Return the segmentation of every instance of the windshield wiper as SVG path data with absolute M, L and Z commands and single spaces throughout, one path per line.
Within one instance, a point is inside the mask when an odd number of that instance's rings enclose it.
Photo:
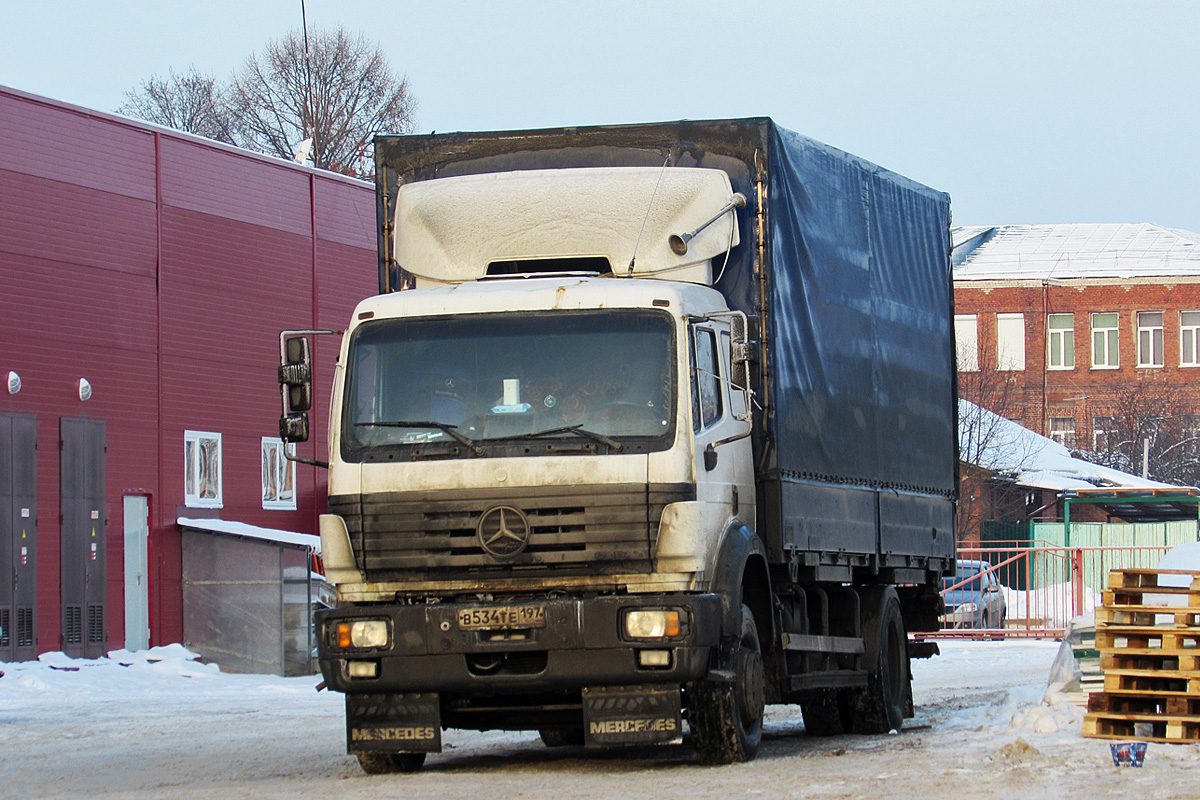
M 458 431 L 456 425 L 432 421 L 370 421 L 355 423 L 355 426 L 409 428 L 434 428 L 442 431 L 461 444 L 469 448 L 476 456 L 483 457 L 487 454 L 476 442 Z
M 526 434 L 518 438 L 535 438 L 565 433 L 570 433 L 605 445 L 615 452 L 620 452 L 624 449 L 622 444 L 616 440 L 602 434 L 585 429 L 582 424 L 578 424 Z

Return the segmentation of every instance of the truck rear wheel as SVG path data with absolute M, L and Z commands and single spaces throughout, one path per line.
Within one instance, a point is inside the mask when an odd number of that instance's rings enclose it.
M 813 690 L 809 699 L 800 702 L 806 732 L 812 736 L 822 737 L 841 735 L 850 732 L 852 727 L 851 717 L 852 713 L 846 693 L 842 690 L 834 689 Z
M 755 757 L 761 740 L 764 709 L 764 669 L 760 642 L 754 617 L 749 607 L 743 605 L 740 637 L 731 658 L 732 681 L 700 681 L 688 687 L 688 719 L 699 761 L 704 764 L 716 765 L 749 761 Z
M 898 595 L 892 586 L 870 588 L 864 594 L 862 602 L 863 613 L 864 661 L 868 674 L 868 687 L 850 693 L 850 703 L 853 709 L 853 727 L 855 733 L 878 734 L 900 729 L 903 722 L 906 702 L 911 690 L 911 685 L 907 641 Z
M 368 774 L 409 773 L 420 771 L 426 757 L 426 753 L 358 753 L 357 757 L 361 768 Z

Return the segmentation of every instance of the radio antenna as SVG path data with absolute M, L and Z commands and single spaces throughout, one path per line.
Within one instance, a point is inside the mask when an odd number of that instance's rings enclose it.
M 650 199 L 649 204 L 640 229 L 630 261 L 628 265 L 626 277 L 632 277 L 635 268 L 636 256 L 644 230 L 653 207 L 662 178 L 670 161 L 670 153 L 665 159 Z

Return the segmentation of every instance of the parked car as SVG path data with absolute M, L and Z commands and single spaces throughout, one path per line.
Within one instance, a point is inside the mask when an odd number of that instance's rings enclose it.
M 957 566 L 957 575 L 941 579 L 941 593 L 946 607 L 941 619 L 943 629 L 964 628 L 996 629 L 1004 627 L 1007 612 L 1005 598 L 994 570 L 987 561 L 959 560 Z

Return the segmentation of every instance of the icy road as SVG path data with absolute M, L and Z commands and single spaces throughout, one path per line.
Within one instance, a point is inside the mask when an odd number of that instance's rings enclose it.
M 596 751 L 574 748 L 545 749 L 535 734 L 447 732 L 444 753 L 430 757 L 421 774 L 366 777 L 344 750 L 342 696 L 313 690 L 318 679 L 230 675 L 185 659 L 182 648 L 157 648 L 150 664 L 145 653 L 114 653 L 112 659 L 73 661 L 52 653 L 35 662 L 0 665 L 0 798 L 376 798 L 628 798 L 737 800 L 746 797 L 979 799 L 986 798 L 1200 798 L 1200 746 L 1151 744 L 1143 769 L 1113 768 L 1107 741 L 1081 738 L 1078 716 L 1041 706 L 1056 642 L 947 642 L 940 658 L 914 662 L 916 715 L 897 736 L 817 738 L 805 735 L 798 707 L 770 709 L 762 749 L 756 762 L 726 767 L 700 768 L 685 745 Z

